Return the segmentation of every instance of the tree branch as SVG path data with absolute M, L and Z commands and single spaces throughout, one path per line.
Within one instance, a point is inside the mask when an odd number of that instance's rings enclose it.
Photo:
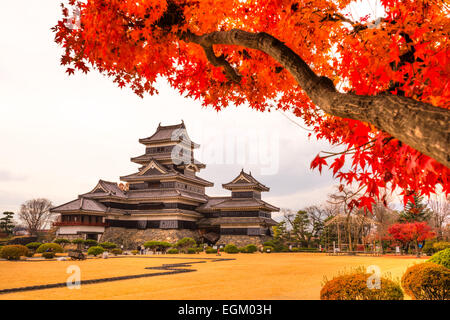
M 218 31 L 202 35 L 196 35 L 190 32 L 179 34 L 179 38 L 187 42 L 197 43 L 204 48 L 210 48 L 214 45 L 236 45 L 262 51 L 272 57 L 288 70 L 315 105 L 319 107 L 325 112 L 334 116 L 367 122 L 422 153 L 433 158 L 445 166 L 450 167 L 450 110 L 441 108 L 405 97 L 388 94 L 373 96 L 364 96 L 337 92 L 330 78 L 317 76 L 308 65 L 297 54 L 278 39 L 264 32 L 258 33 L 247 32 L 239 29 L 234 29 L 229 31 Z M 225 57 L 216 57 L 220 61 L 215 63 L 224 66 L 227 73 L 231 72 L 229 63 L 224 63 Z M 238 75 L 237 71 L 233 69 L 232 74 Z M 238 79 L 235 75 L 230 79 Z

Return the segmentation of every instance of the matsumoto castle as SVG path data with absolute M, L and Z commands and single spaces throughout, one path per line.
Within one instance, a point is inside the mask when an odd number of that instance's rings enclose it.
M 231 191 L 231 196 L 211 197 L 205 193 L 205 188 L 213 186 L 212 182 L 200 178 L 196 174 L 206 166 L 194 159 L 194 150 L 200 146 L 191 141 L 187 135 L 184 122 L 178 125 L 164 126 L 159 125 L 155 133 L 149 137 L 138 141 L 145 146 L 145 154 L 130 159 L 140 166 L 137 172 L 120 177 L 127 187 L 111 182 L 100 180 L 92 190 L 79 196 L 74 200 L 51 209 L 60 216 L 55 224 L 58 228 L 56 237 L 94 239 L 100 241 L 111 241 L 129 247 L 150 240 L 174 242 L 184 237 L 192 237 L 201 242 L 212 244 L 222 244 L 233 243 L 239 246 L 251 243 L 259 244 L 271 238 L 271 227 L 277 223 L 271 218 L 271 213 L 280 209 L 260 199 L 261 193 L 269 191 L 269 188 L 257 181 L 252 175 L 242 171 L 230 182 L 223 184 L 223 188 Z

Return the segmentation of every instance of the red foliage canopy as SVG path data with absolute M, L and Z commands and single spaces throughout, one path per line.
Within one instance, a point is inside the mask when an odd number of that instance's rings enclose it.
M 386 93 L 407 97 L 433 105 L 437 108 L 449 109 L 450 86 L 449 81 L 449 26 L 448 5 L 444 1 L 394 0 L 380 0 L 385 12 L 384 17 L 375 21 L 368 16 L 354 22 L 345 12 L 352 0 L 317 0 L 311 1 L 289 0 L 245 1 L 235 0 L 89 0 L 83 2 L 71 0 L 69 9 L 63 6 L 63 17 L 54 28 L 55 41 L 66 49 L 61 61 L 70 76 L 76 69 L 87 73 L 91 67 L 112 78 L 119 87 L 129 87 L 140 96 L 157 93 L 154 85 L 158 77 L 163 77 L 182 94 L 199 99 L 206 106 L 212 106 L 218 110 L 231 104 L 238 105 L 246 103 L 251 107 L 262 111 L 274 108 L 292 111 L 314 129 L 315 137 L 343 147 L 343 153 L 319 155 L 311 162 L 311 168 L 329 166 L 340 181 L 346 184 L 357 183 L 364 191 L 354 204 L 369 209 L 382 188 L 401 188 L 405 203 L 412 198 L 413 191 L 427 195 L 436 191 L 439 184 L 449 193 L 449 168 L 396 139 L 366 122 L 335 117 L 325 113 L 312 102 L 290 73 L 269 55 L 258 50 L 234 45 L 217 45 L 206 47 L 186 40 L 183 34 L 203 35 L 211 32 L 238 29 L 250 32 L 265 32 L 274 36 L 300 56 L 315 73 L 330 78 L 341 92 L 370 96 Z M 80 9 L 80 28 L 70 28 L 71 9 Z M 231 68 L 237 71 L 233 79 Z
M 431 231 L 431 227 L 425 222 L 414 222 L 410 223 L 401 223 L 395 224 L 388 228 L 388 232 L 392 235 L 394 239 L 399 241 L 403 243 L 416 242 L 425 241 L 423 240 L 431 239 L 435 237 L 435 233 Z

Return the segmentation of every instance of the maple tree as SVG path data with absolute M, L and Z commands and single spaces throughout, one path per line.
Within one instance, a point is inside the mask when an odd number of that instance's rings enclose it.
M 436 192 L 439 184 L 447 195 L 449 191 L 450 92 L 448 56 L 450 23 L 448 2 L 438 0 L 380 0 L 384 10 L 383 17 L 364 17 L 356 20 L 346 13 L 351 0 L 247 0 L 87 0 L 83 2 L 70 0 L 68 6 L 62 5 L 63 17 L 53 29 L 56 41 L 65 49 L 61 61 L 69 75 L 78 70 L 86 73 L 92 68 L 109 77 L 120 87 L 129 87 L 140 96 L 157 93 L 155 82 L 161 76 L 182 94 L 201 100 L 202 104 L 219 110 L 231 104 L 238 105 L 244 104 L 261 111 L 275 109 L 290 110 L 312 128 L 316 137 L 343 147 L 343 152 L 321 153 L 310 163 L 312 168 L 330 167 L 342 184 L 358 183 L 362 191 L 351 205 L 370 209 L 383 188 L 401 188 L 405 204 L 412 199 L 414 192 L 425 195 Z M 69 9 L 79 9 L 79 17 L 72 17 Z M 80 28 L 71 28 L 76 19 Z
M 411 222 L 409 223 L 400 223 L 394 224 L 389 227 L 388 231 L 394 239 L 399 241 L 405 245 L 412 243 L 415 245 L 416 253 L 419 254 L 419 243 L 424 241 L 435 237 L 435 233 L 431 231 L 431 227 L 425 222 Z

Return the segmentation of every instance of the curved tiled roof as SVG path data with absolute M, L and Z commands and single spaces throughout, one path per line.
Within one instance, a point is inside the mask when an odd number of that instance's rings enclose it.
M 81 197 L 77 199 L 64 204 L 57 207 L 54 207 L 50 210 L 53 212 L 76 211 L 81 211 L 94 212 L 105 213 L 109 210 L 106 206 L 99 202 L 92 199 L 87 198 L 83 197 Z
M 249 174 L 245 173 L 242 169 L 239 175 L 234 179 L 230 182 L 221 185 L 226 189 L 227 189 L 231 190 L 235 188 L 250 188 L 257 189 L 263 191 L 269 191 L 270 189 L 255 179 L 251 174 L 251 171 Z

